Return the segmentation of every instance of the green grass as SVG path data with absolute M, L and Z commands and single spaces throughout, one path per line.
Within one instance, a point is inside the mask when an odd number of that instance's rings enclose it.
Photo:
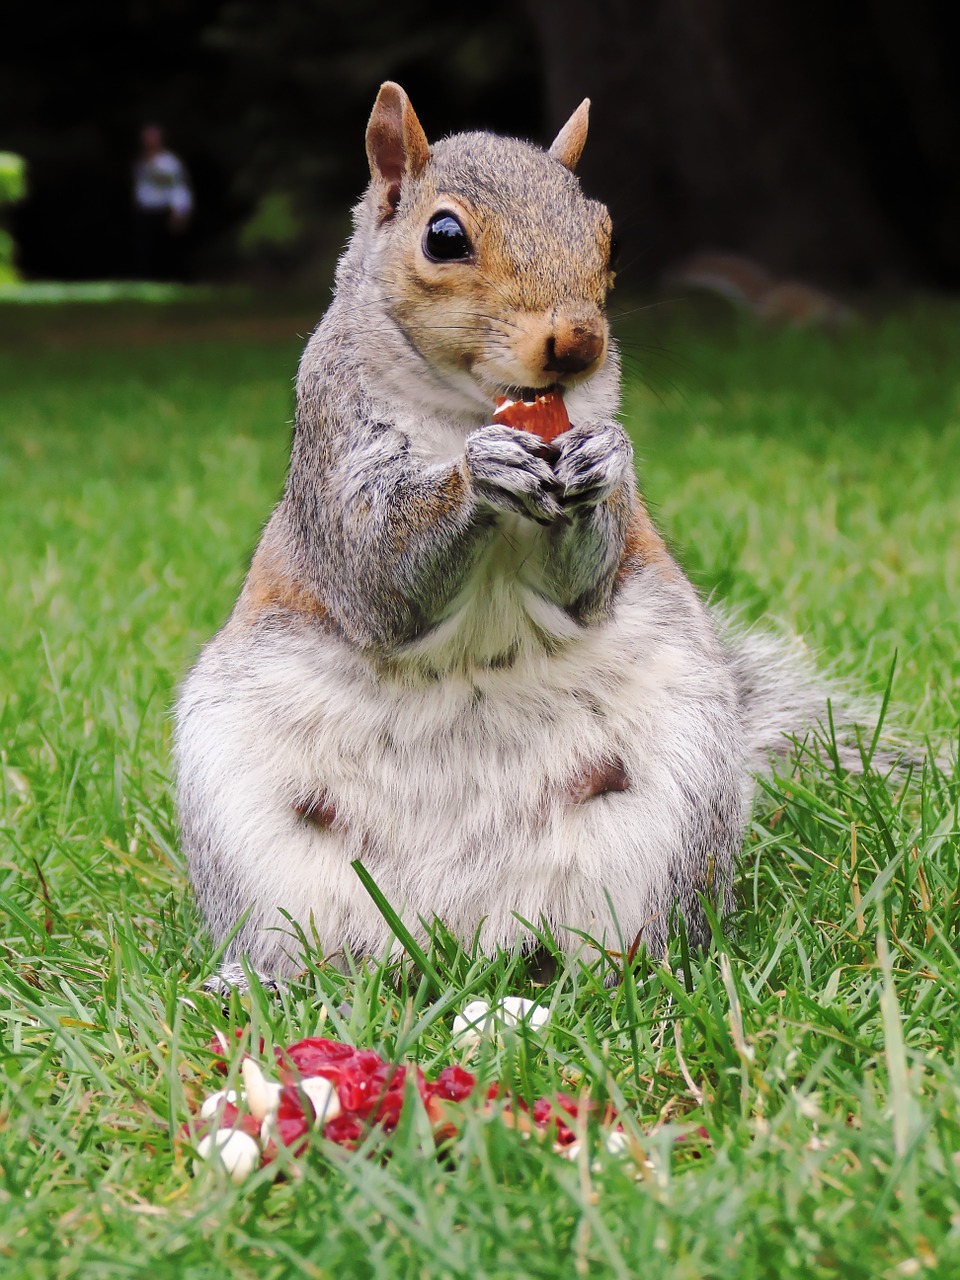
M 458 1058 L 450 1042 L 453 1013 L 472 997 L 537 993 L 519 960 L 469 956 L 439 936 L 431 956 L 445 992 L 369 964 L 346 978 L 319 965 L 277 999 L 258 991 L 226 1012 L 200 989 L 214 957 L 193 908 L 176 840 L 170 784 L 170 707 L 176 682 L 227 612 L 284 473 L 296 359 L 311 317 L 240 301 L 196 306 L 0 309 L 0 864 L 2 1059 L 0 1106 L 0 1276 L 626 1276 L 699 1278 L 960 1276 L 960 846 L 956 779 L 928 769 L 905 788 L 838 776 L 810 760 L 762 800 L 742 858 L 736 919 L 708 956 L 641 971 L 613 989 L 574 960 L 539 994 L 554 1010 L 547 1040 L 487 1051 L 481 1070 L 531 1097 L 561 1087 L 616 1102 L 648 1157 L 641 1172 L 611 1157 L 571 1165 L 494 1120 L 472 1115 L 454 1161 L 441 1165 L 414 1117 L 391 1141 L 389 1160 L 315 1147 L 286 1182 L 262 1173 L 238 1189 L 212 1175 L 194 1178 L 175 1136 L 197 1098 L 214 1087 L 206 1045 L 214 1029 L 248 1025 L 270 1044 L 323 1030 L 436 1069 Z M 783 618 L 858 686 L 880 695 L 897 654 L 893 704 L 914 737 L 956 742 L 959 669 L 960 308 L 942 304 L 868 321 L 835 340 L 816 334 L 768 334 L 659 307 L 629 320 L 626 411 L 651 505 L 695 581 L 755 617 Z M 702 1124 L 709 1142 L 679 1141 Z

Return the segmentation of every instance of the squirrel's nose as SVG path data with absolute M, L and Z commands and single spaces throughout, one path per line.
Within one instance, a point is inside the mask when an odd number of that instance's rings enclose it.
M 544 370 L 551 373 L 572 374 L 584 372 L 599 360 L 604 350 L 604 337 L 602 332 L 592 325 L 580 323 L 558 324 L 545 342 Z

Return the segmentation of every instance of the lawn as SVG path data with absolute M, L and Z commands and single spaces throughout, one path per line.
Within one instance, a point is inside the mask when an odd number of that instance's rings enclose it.
M 15 1277 L 643 1276 L 687 1278 L 960 1276 L 960 852 L 957 773 L 924 767 L 908 779 L 848 778 L 809 758 L 761 796 L 738 876 L 738 912 L 709 954 L 638 967 L 611 989 L 591 967 L 572 960 L 544 987 L 517 957 L 473 957 L 439 934 L 430 959 L 438 984 L 370 962 L 345 976 L 318 963 L 276 998 L 259 990 L 224 1009 L 201 989 L 215 959 L 193 907 L 177 841 L 170 781 L 170 709 L 176 683 L 227 612 L 284 474 L 296 361 L 314 309 L 237 300 L 0 310 L 0 911 L 1 915 L 0 1274 Z M 645 493 L 672 546 L 701 589 L 737 606 L 749 621 L 771 614 L 799 632 L 857 688 L 882 696 L 896 660 L 890 715 L 917 741 L 956 752 L 960 661 L 960 306 L 929 303 L 866 320 L 841 335 L 761 332 L 730 317 L 659 306 L 623 318 L 627 415 Z M 484 1047 L 474 1068 L 524 1099 L 563 1090 L 615 1106 L 636 1141 L 639 1163 L 602 1152 L 589 1129 L 580 1161 L 566 1161 L 493 1116 L 470 1110 L 454 1155 L 439 1162 L 414 1107 L 388 1143 L 375 1132 L 353 1156 L 318 1139 L 285 1180 L 265 1170 L 237 1188 L 208 1167 L 196 1178 L 179 1129 L 215 1078 L 207 1045 L 216 1029 L 282 1045 L 310 1033 L 336 1036 L 435 1071 L 464 1057 L 451 1040 L 452 1017 L 469 999 L 534 995 L 553 1012 L 546 1032 Z

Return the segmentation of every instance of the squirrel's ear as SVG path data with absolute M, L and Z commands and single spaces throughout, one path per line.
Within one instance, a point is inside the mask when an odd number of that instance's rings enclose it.
M 585 98 L 562 128 L 549 149 L 548 154 L 570 170 L 574 171 L 582 153 L 587 136 L 590 100 Z
M 380 89 L 366 130 L 366 150 L 373 182 L 378 191 L 381 221 L 385 221 L 392 217 L 398 204 L 404 179 L 418 177 L 429 160 L 429 142 L 404 90 L 395 82 L 385 82 Z

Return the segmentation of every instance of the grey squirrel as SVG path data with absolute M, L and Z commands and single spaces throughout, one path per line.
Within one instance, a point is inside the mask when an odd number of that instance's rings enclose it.
M 351 865 L 358 858 L 415 934 L 437 917 L 468 944 L 508 946 L 544 922 L 564 948 L 579 949 L 583 933 L 612 950 L 638 939 L 660 956 L 677 910 L 694 945 L 710 936 L 704 899 L 725 912 L 758 772 L 825 716 L 827 690 L 795 647 L 768 634 L 738 631 L 704 603 L 672 558 L 639 498 L 629 439 L 617 420 L 620 369 L 604 309 L 616 265 L 608 209 L 584 195 L 574 171 L 586 138 L 589 102 L 581 103 L 549 149 L 484 133 L 463 133 L 430 145 L 403 89 L 386 82 L 376 100 L 365 137 L 372 181 L 355 211 L 355 229 L 337 268 L 334 299 L 308 343 L 299 368 L 295 433 L 286 488 L 263 534 L 237 605 L 183 684 L 175 718 L 181 834 L 199 904 L 218 944 L 243 922 L 225 951 L 225 978 L 242 977 L 241 960 L 269 978 L 290 975 L 302 966 L 289 917 L 325 952 L 384 953 L 392 934 Z M 491 422 L 495 400 L 545 389 L 562 392 L 572 426 L 549 447 L 535 434 Z

